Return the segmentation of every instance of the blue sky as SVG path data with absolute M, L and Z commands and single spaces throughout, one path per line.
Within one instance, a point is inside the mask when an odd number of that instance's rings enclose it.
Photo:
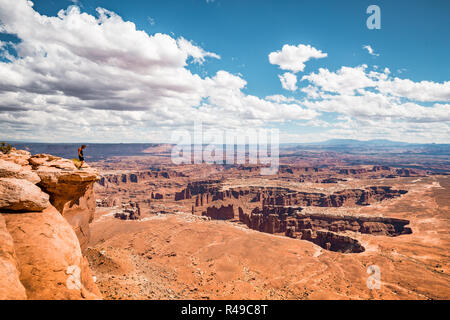
M 282 96 L 299 107 L 317 114 L 290 118 L 289 111 L 274 117 L 273 121 L 263 114 L 265 110 L 243 111 L 244 116 L 250 114 L 247 126 L 280 128 L 287 142 L 325 139 L 334 137 L 368 139 L 388 138 L 396 140 L 430 142 L 449 142 L 449 104 L 450 44 L 448 40 L 450 5 L 449 1 L 292 1 L 214 0 L 117 1 L 113 0 L 97 1 L 81 0 L 77 1 L 35 0 L 33 10 L 43 16 L 54 17 L 62 9 L 74 4 L 79 6 L 79 11 L 98 18 L 97 7 L 112 11 L 124 21 L 133 22 L 137 30 L 143 30 L 150 36 L 160 33 L 176 39 L 183 38 L 207 52 L 213 53 L 221 58 L 207 57 L 199 63 L 193 63 L 193 57 L 187 57 L 185 68 L 202 79 L 211 79 L 221 70 L 245 80 L 245 86 L 239 87 L 239 94 L 266 100 L 268 96 Z M 270 63 L 268 57 L 270 53 L 281 51 L 284 46 L 309 46 L 327 54 L 322 58 L 308 58 L 302 71 L 282 70 L 279 65 Z M 10 125 L 10 138 L 22 139 L 33 138 L 28 134 L 34 129 L 32 121 L 27 120 L 27 127 L 14 122 L 14 118 L 27 118 L 25 114 L 30 107 L 21 106 L 16 117 L 11 107 L 5 109 L 10 114 L 0 119 Z M 110 134 L 83 127 L 78 129 L 61 127 L 60 134 L 50 140 L 65 140 L 78 139 L 109 141 Z M 126 140 L 143 139 L 138 130 L 123 134 L 124 127 L 129 126 L 133 120 L 138 121 L 136 128 L 156 127 L 154 123 L 149 123 L 140 116 L 126 114 L 127 122 L 119 125 L 118 135 Z M 366 26 L 366 8 L 373 3 L 381 8 L 381 30 L 369 30 Z M 286 73 L 294 74 L 297 80 L 295 90 L 287 90 L 282 87 L 279 77 Z M 210 99 L 207 110 L 224 110 L 212 93 L 205 92 L 199 101 Z M 83 108 L 91 109 L 92 100 L 60 89 L 55 91 L 70 98 L 75 97 L 82 101 Z M 377 85 L 353 84 L 353 72 L 359 72 L 358 76 L 376 79 Z M 367 104 L 381 109 L 362 108 L 360 113 L 355 105 L 350 111 L 344 103 L 360 103 Z M 9 28 L 7 32 L 32 37 L 23 26 Z M 159 129 L 169 131 L 189 124 L 168 122 Z M 318 97 L 309 96 L 301 90 L 311 85 L 318 90 Z M 314 81 L 302 80 L 304 76 L 319 74 L 319 67 L 330 72 L 320 74 Z M 351 68 L 342 79 L 334 75 L 343 67 Z M 228 118 L 227 128 L 236 125 L 239 119 Z M 150 108 L 154 112 L 165 108 L 176 109 L 156 104 Z M 380 80 L 381 74 L 369 76 L 371 71 L 385 74 L 388 78 Z M 334 79 L 338 83 L 328 88 L 320 84 L 328 83 Z M 45 98 L 47 102 L 57 94 L 48 91 Z M 57 110 L 46 103 L 46 114 Z M 62 109 L 77 112 L 73 106 L 63 105 Z M 38 132 L 44 136 L 49 135 L 41 126 Z M 18 61 L 7 61 L 3 55 L 4 64 L 14 64 Z M 11 38 L 0 34 L 0 40 L 7 41 Z M 110 125 L 106 132 L 115 132 L 114 125 Z M 149 132 L 150 140 L 156 139 L 155 132 Z M 366 45 L 373 49 L 373 55 L 364 49 Z M 43 122 L 51 127 L 51 121 L 46 118 Z M 247 99 L 238 106 L 245 109 Z M 30 92 L 30 88 L 22 88 L 21 92 Z M 61 110 L 61 119 L 68 116 Z M 93 107 L 94 111 L 108 108 Z M 207 118 L 211 124 L 218 120 Z M 29 44 L 38 40 L 29 38 Z M 25 57 L 20 55 L 14 58 L 18 60 Z M 194 102 L 190 107 L 199 108 Z M 129 103 L 135 105 L 134 97 Z M 9 13 L 4 12 L 4 21 Z M 419 96 L 416 91 L 425 92 Z M 119 110 L 127 111 L 125 106 Z M 338 95 L 339 99 L 329 96 Z
M 361 64 L 377 65 L 389 68 L 393 71 L 402 70 L 405 76 L 415 81 L 430 80 L 440 82 L 449 80 L 450 68 L 450 42 L 447 37 L 450 32 L 450 1 L 437 1 L 374 1 L 354 0 L 350 1 L 250 0 L 218 0 L 208 3 L 204 0 L 125 1 L 111 0 L 96 1 L 78 0 L 84 10 L 94 15 L 96 7 L 104 7 L 121 15 L 124 20 L 133 21 L 138 28 L 149 33 L 166 33 L 192 40 L 205 49 L 219 53 L 223 59 L 210 61 L 201 68 L 191 68 L 195 72 L 215 72 L 223 68 L 234 73 L 242 73 L 248 82 L 247 92 L 263 96 L 279 93 L 279 83 L 276 66 L 268 64 L 267 56 L 270 52 L 278 50 L 285 44 L 307 43 L 328 53 L 328 58 L 309 62 L 304 72 L 314 71 L 320 67 L 336 69 L 342 66 L 355 66 Z M 70 5 L 73 1 L 37 0 L 34 7 L 41 13 L 53 15 Z M 372 4 L 380 5 L 383 27 L 379 30 L 369 30 L 366 26 L 366 8 Z M 360 47 L 369 43 L 381 56 L 371 56 Z M 153 19 L 153 26 L 148 22 Z

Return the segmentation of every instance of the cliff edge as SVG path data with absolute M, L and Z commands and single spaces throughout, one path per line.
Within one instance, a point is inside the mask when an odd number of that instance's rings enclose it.
M 0 299 L 102 299 L 101 294 L 94 281 L 87 260 L 83 254 L 86 249 L 89 238 L 89 224 L 92 220 L 95 210 L 95 198 L 92 184 L 99 179 L 98 172 L 87 166 L 81 170 L 77 169 L 71 160 L 44 154 L 32 155 L 26 151 L 13 149 L 9 154 L 0 154 Z

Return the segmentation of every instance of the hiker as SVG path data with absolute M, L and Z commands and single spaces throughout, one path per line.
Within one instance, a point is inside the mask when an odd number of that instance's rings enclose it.
M 78 156 L 80 163 L 81 161 L 80 168 L 81 169 L 84 163 L 84 156 L 83 151 L 86 147 L 86 145 L 82 145 L 78 150 Z

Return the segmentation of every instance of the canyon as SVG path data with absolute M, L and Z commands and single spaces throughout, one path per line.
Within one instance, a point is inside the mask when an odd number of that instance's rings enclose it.
M 263 176 L 258 165 L 172 164 L 168 159 L 170 147 L 149 146 L 142 155 L 102 157 L 78 170 L 71 161 L 54 155 L 17 150 L 0 156 L 0 282 L 0 298 L 5 299 L 446 299 L 450 298 L 448 250 L 450 246 L 448 226 L 450 179 L 446 171 L 423 163 L 401 166 L 377 159 L 378 164 L 354 164 L 358 161 L 373 162 L 365 155 L 346 157 L 339 153 L 319 151 L 301 152 L 285 148 L 280 154 L 281 163 L 278 174 Z M 367 285 L 369 270 L 375 264 L 381 271 L 382 284 L 380 290 L 370 290 Z

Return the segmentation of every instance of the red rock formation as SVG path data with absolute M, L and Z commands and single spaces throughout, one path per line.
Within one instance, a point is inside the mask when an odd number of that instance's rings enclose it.
M 340 169 L 339 172 L 341 174 L 349 175 L 362 174 L 367 172 L 367 169 L 361 168 L 357 169 Z
M 80 243 L 87 244 L 89 233 L 88 224 L 95 209 L 95 201 L 91 187 L 97 178 L 96 172 L 88 167 L 81 171 L 75 168 L 72 161 L 48 155 L 41 155 L 30 157 L 29 153 L 15 150 L 7 155 L 1 155 L 0 174 L 4 177 L 0 179 L 0 299 L 100 299 L 101 295 L 94 282 L 86 259 L 83 255 Z M 14 164 L 22 166 L 22 170 L 18 170 Z
M 187 184 L 186 188 L 179 192 L 175 193 L 175 201 L 190 199 L 194 196 L 198 195 L 207 194 L 214 194 L 220 189 L 216 184 L 220 183 L 220 180 L 206 180 L 204 181 L 195 181 Z
M 50 206 L 42 212 L 38 212 L 3 214 L 8 231 L 13 239 L 20 275 L 20 280 L 25 288 L 28 299 L 99 299 L 101 295 L 94 282 L 87 262 L 83 255 L 77 238 L 72 228 L 54 207 Z
M 214 206 L 210 207 L 207 208 L 206 212 L 202 212 L 202 216 L 207 216 L 211 218 L 211 219 L 224 220 L 234 219 L 235 216 L 234 213 L 233 205 L 231 204 L 227 206 L 222 206 L 218 208 Z
M 71 160 L 64 159 L 49 155 L 41 154 L 30 157 L 30 163 L 41 180 L 38 185 L 42 190 L 50 195 L 50 201 L 55 208 L 61 213 L 72 226 L 80 242 L 82 250 L 86 250 L 90 234 L 89 225 L 94 216 L 96 205 L 93 185 L 99 178 L 97 171 L 88 167 L 78 170 Z
M 337 183 L 341 181 L 346 181 L 348 180 L 338 178 L 330 177 L 332 178 L 327 178 L 322 180 L 321 183 Z
M 334 232 L 351 231 L 365 233 L 376 235 L 395 236 L 412 233 L 411 229 L 405 226 L 409 224 L 409 220 L 391 218 L 375 217 L 367 217 L 343 216 L 319 214 L 304 214 L 300 212 L 302 208 L 279 206 L 264 206 L 262 210 L 257 207 L 249 214 L 245 214 L 241 208 L 239 208 L 239 220 L 252 229 L 271 234 L 280 233 L 290 237 L 310 241 L 328 250 L 346 253 L 356 253 L 363 252 L 365 249 L 358 241 L 350 237 L 337 234 Z
M 14 241 L 7 229 L 3 215 L 0 214 L 0 300 L 21 299 L 19 300 L 26 299 L 26 291 L 20 280 L 20 275 L 18 262 L 14 247 Z
M 184 177 L 185 174 L 174 171 L 161 171 L 147 170 L 149 171 L 130 172 L 118 174 L 104 174 L 99 178 L 98 184 L 104 187 L 108 187 L 112 185 L 117 186 L 143 182 L 161 178 L 168 179 L 172 177 Z
M 314 231 L 310 229 L 306 229 L 299 232 L 296 232 L 291 229 L 289 229 L 286 234 L 288 236 L 293 238 L 297 238 L 302 240 L 306 240 L 314 243 L 318 245 L 327 250 L 336 252 L 347 253 L 360 253 L 365 251 L 365 248 L 361 245 L 359 241 L 348 236 L 340 235 L 333 232 L 325 231 Z
M 408 177 L 418 175 L 418 172 L 415 171 L 410 169 L 396 169 L 395 172 L 398 175 L 402 177 Z
M 277 187 L 264 188 L 258 187 L 251 187 L 243 189 L 239 188 L 223 190 L 213 182 L 210 186 L 207 181 L 203 181 L 192 184 L 189 184 L 188 187 L 179 192 L 175 193 L 175 201 L 190 199 L 195 197 L 195 206 L 202 206 L 214 201 L 237 200 L 246 195 L 252 195 L 251 202 L 262 202 L 262 206 L 308 206 L 331 207 L 338 207 L 352 205 L 365 205 L 401 196 L 408 192 L 404 190 L 394 190 L 387 186 L 380 186 L 368 187 L 364 189 L 348 189 L 329 194 L 317 193 L 299 192 L 285 188 Z
M 122 199 L 119 197 L 107 197 L 109 198 L 97 199 L 96 200 L 96 206 L 99 207 L 111 207 L 120 206 L 122 203 Z M 148 203 L 151 201 L 147 199 L 146 202 Z
M 141 212 L 139 204 L 134 202 L 130 202 L 126 204 L 121 205 L 123 206 L 122 211 L 116 213 L 114 217 L 124 220 L 138 220 L 141 216 Z
M 179 192 L 175 192 L 175 201 L 186 200 L 186 199 L 190 199 L 192 198 L 191 195 L 190 190 L 191 189 L 187 188 Z
M 17 211 L 42 211 L 50 205 L 48 194 L 44 193 L 40 188 L 27 180 L 11 178 L 0 178 L 0 210 Z
M 290 174 L 307 173 L 306 172 L 312 173 L 310 172 L 320 172 L 321 170 L 320 168 L 312 167 L 296 167 L 284 165 L 281 165 L 279 169 L 279 173 L 281 174 L 285 173 Z
M 28 165 L 28 161 L 24 166 L 14 163 L 16 162 L 1 160 L 0 158 L 0 178 L 9 178 L 24 179 L 36 185 L 40 180 L 39 176 L 31 170 L 31 166 Z M 22 159 L 23 161 L 23 156 Z
M 270 206 L 264 206 L 262 210 L 257 207 L 249 214 L 245 214 L 241 209 L 239 212 L 240 221 L 244 223 L 252 229 L 269 233 L 280 233 L 295 232 L 307 229 L 318 230 L 323 229 L 335 232 L 344 231 L 352 231 L 377 235 L 395 236 L 403 234 L 408 234 L 412 232 L 410 228 L 405 226 L 409 224 L 409 220 L 379 217 L 351 216 L 344 215 L 344 216 L 324 214 L 305 214 L 300 212 L 301 208 L 296 207 Z
M 151 199 L 163 199 L 163 195 L 159 193 L 153 193 L 152 191 L 151 195 Z
M 293 205 L 308 206 L 331 207 L 340 207 L 346 205 L 367 205 L 376 202 L 401 196 L 408 192 L 404 190 L 392 190 L 391 187 L 379 186 L 374 187 L 369 187 L 365 189 L 350 189 L 339 191 L 329 195 L 318 193 L 295 192 L 287 193 L 270 193 L 262 191 L 263 194 L 257 197 L 263 199 L 263 205 L 271 205 L 286 206 Z

